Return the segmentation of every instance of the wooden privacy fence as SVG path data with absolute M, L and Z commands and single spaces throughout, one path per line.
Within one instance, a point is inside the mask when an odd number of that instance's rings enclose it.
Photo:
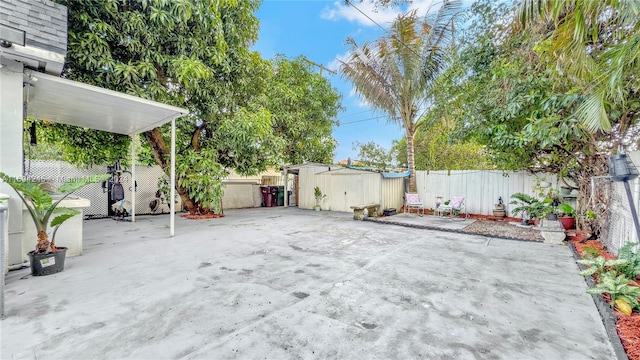
M 456 171 L 416 171 L 417 191 L 426 208 L 435 208 L 436 197 L 441 196 L 444 202 L 454 196 L 464 196 L 467 211 L 474 214 L 491 215 L 496 203 L 501 196 L 505 204 L 508 216 L 512 215 L 510 211 L 516 206 L 509 204 L 511 195 L 517 192 L 534 195 L 532 188 L 537 184 L 537 178 L 542 178 L 551 183 L 551 188 L 559 189 L 557 177 L 552 174 L 539 174 L 535 175 L 524 171 L 476 170 L 460 170 Z

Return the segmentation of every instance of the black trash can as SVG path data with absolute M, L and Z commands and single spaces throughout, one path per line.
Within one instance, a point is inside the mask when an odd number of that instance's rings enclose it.
M 278 196 L 278 186 L 269 186 L 269 190 L 271 197 L 270 201 L 270 205 L 266 205 L 272 207 L 273 207 L 277 206 Z
M 268 186 L 260 186 L 262 195 L 262 207 L 271 207 L 272 196 L 270 191 L 270 187 Z
M 277 207 L 278 206 L 284 206 L 284 186 L 278 186 Z

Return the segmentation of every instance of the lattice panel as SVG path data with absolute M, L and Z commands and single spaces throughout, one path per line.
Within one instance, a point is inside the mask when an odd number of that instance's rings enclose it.
M 163 196 L 156 198 L 156 192 L 158 188 L 158 181 L 164 174 L 159 166 L 152 166 L 136 165 L 136 174 L 137 190 L 136 197 L 136 215 L 168 213 L 169 209 L 168 203 Z M 38 181 L 49 183 L 57 187 L 69 179 L 79 177 L 106 174 L 107 166 L 94 166 L 84 169 L 77 168 L 67 163 L 58 161 L 50 161 L 32 160 L 27 165 L 27 176 Z M 76 195 L 90 200 L 91 205 L 84 209 L 85 218 L 108 217 L 108 194 L 99 183 L 89 185 L 77 191 Z M 130 173 L 125 171 L 121 176 L 120 180 L 125 190 L 125 200 L 131 203 L 132 178 Z M 156 201 L 157 205 L 153 210 L 150 206 L 151 201 Z

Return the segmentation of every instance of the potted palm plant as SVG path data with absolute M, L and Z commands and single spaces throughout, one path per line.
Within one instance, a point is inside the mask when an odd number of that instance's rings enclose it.
M 321 209 L 321 204 L 322 200 L 327 196 L 324 194 L 323 194 L 319 187 L 316 186 L 314 189 L 314 196 L 316 204 L 314 208 L 315 211 L 320 211 Z
M 58 206 L 62 201 L 73 192 L 89 184 L 108 179 L 110 175 L 71 179 L 60 186 L 57 190 L 62 195 L 54 201 L 51 195 L 35 183 L 12 177 L 0 172 L 0 178 L 15 190 L 25 206 L 33 221 L 37 232 L 37 242 L 34 250 L 28 253 L 33 276 L 47 275 L 63 271 L 66 248 L 55 246 L 55 235 L 59 226 L 72 217 L 80 213 L 79 211 Z M 54 228 L 50 241 L 48 232 L 49 226 Z

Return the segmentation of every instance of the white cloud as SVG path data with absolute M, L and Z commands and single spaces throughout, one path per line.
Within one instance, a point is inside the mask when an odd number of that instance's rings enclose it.
M 322 19 L 335 21 L 344 19 L 350 22 L 355 22 L 363 26 L 371 27 L 372 26 L 377 26 L 376 23 L 386 28 L 390 25 L 392 21 L 396 18 L 400 11 L 396 9 L 378 7 L 377 9 L 371 1 L 368 0 L 361 3 L 355 3 L 354 6 L 347 5 L 342 1 L 335 1 L 332 6 L 325 8 L 321 14 Z
M 349 5 L 342 1 L 335 1 L 332 5 L 325 8 L 321 14 L 321 19 L 337 21 L 343 19 L 366 27 L 381 26 L 387 29 L 395 18 L 400 14 L 410 10 L 416 10 L 418 16 L 423 16 L 428 13 L 435 14 L 442 4 L 442 0 L 413 0 L 409 5 L 402 8 L 394 8 L 376 7 L 374 3 L 370 0 L 363 1 L 353 0 L 353 5 Z M 462 7 L 468 7 L 475 0 L 462 0 Z

